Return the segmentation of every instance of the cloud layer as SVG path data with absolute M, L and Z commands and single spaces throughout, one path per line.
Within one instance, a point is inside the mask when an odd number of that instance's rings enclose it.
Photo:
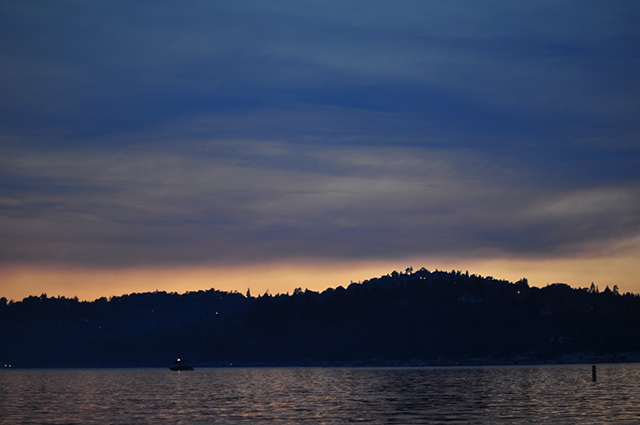
M 6 261 L 27 262 L 31 260 L 106 265 L 270 261 L 286 258 L 387 259 L 427 254 L 472 256 L 510 253 L 517 255 L 565 255 L 595 248 L 603 250 L 640 231 L 640 193 L 631 185 L 574 188 L 542 186 L 519 176 L 522 171 L 467 150 L 432 149 L 424 147 L 301 147 L 275 142 L 181 142 L 179 151 L 141 145 L 106 151 L 75 151 L 4 152 L 3 171 L 17 186 L 2 200 L 5 240 L 1 257 Z
M 464 258 L 523 258 L 613 255 L 640 236 L 640 123 L 640 6 L 630 2 L 538 2 L 527 6 L 505 2 L 404 3 L 372 2 L 223 2 L 50 3 L 26 2 L 0 4 L 2 23 L 0 33 L 0 263 L 5 264 L 62 264 L 102 267 L 170 265 L 237 264 L 303 259 L 385 260 L 434 255 Z

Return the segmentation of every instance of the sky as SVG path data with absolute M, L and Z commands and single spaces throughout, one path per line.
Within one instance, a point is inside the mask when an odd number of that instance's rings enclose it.
M 618 285 L 621 292 L 640 293 L 640 3 L 633 1 L 288 1 L 108 1 L 0 1 L 0 297 L 17 300 L 42 293 L 86 299 L 157 290 L 181 292 L 213 288 L 252 294 L 292 292 L 295 287 L 323 290 L 411 268 L 458 270 L 515 281 L 525 276 L 533 287 L 562 282 L 577 287 Z

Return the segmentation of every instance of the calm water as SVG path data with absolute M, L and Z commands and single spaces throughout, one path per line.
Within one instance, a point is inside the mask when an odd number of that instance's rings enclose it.
M 192 372 L 174 372 L 164 369 L 0 370 L 0 424 L 227 424 L 250 423 L 290 424 L 343 424 L 352 423 L 375 424 L 428 424 L 435 423 L 458 424 L 640 424 L 640 365 L 598 365 L 598 382 L 591 382 L 591 365 L 571 366 L 444 368 L 391 368 L 387 369 L 349 368 L 323 369 L 318 368 L 264 369 L 197 369 Z

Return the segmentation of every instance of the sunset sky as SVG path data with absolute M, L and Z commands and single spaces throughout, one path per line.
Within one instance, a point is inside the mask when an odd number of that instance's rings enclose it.
M 525 276 L 534 287 L 562 281 L 574 287 L 618 285 L 621 291 L 640 292 L 640 1 L 317 1 L 158 1 L 20 1 L 0 1 L 0 297 L 18 300 L 29 295 L 76 296 L 82 299 L 157 290 L 180 292 L 211 288 L 265 293 L 291 292 L 297 287 L 322 290 L 412 267 L 464 271 L 515 281 Z

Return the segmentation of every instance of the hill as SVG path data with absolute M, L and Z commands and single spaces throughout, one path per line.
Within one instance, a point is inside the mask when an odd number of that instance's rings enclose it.
M 182 294 L 159 292 L 134 294 L 86 302 L 62 297 L 32 296 L 18 302 L 0 301 L 0 362 L 24 367 L 133 366 L 165 366 L 179 356 L 204 365 L 250 365 L 429 364 L 525 362 L 555 361 L 585 355 L 615 360 L 621 353 L 640 351 L 640 296 L 631 293 L 621 294 L 616 289 L 572 288 L 564 284 L 553 284 L 542 288 L 530 287 L 525 278 L 515 283 L 459 272 L 429 271 L 423 268 L 415 272 L 411 269 L 321 292 L 295 290 L 293 294 L 250 296 L 213 290 Z

